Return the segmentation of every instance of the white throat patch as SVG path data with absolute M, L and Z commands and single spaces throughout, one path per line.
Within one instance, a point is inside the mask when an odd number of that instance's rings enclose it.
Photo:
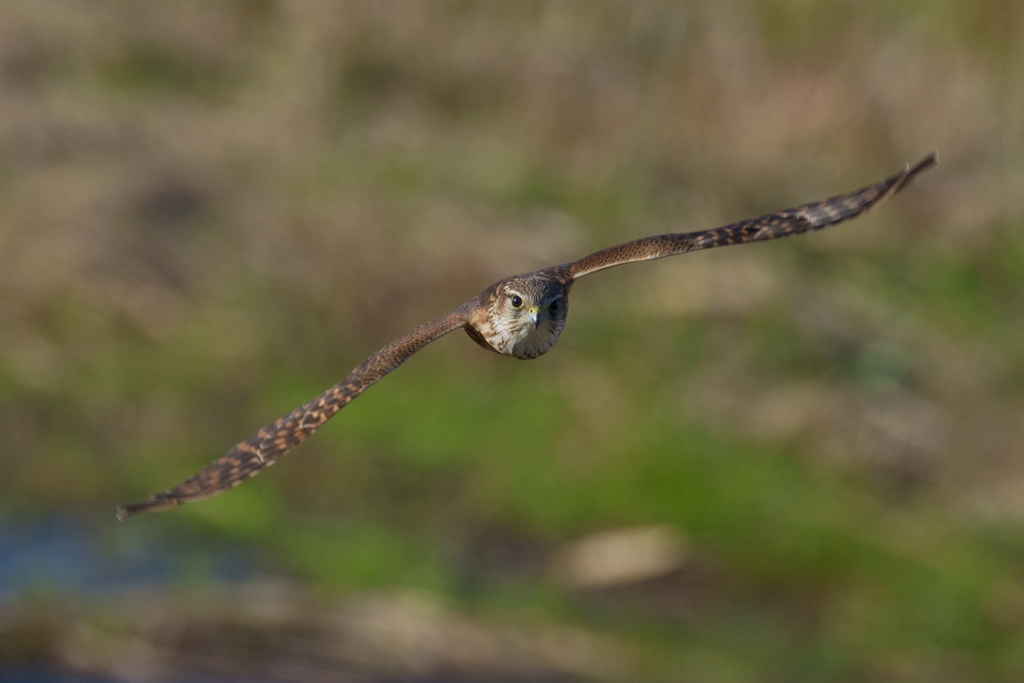
M 492 322 L 491 328 L 495 334 L 491 341 L 496 350 L 503 354 L 522 359 L 533 359 L 542 355 L 552 347 L 560 335 L 561 327 L 557 321 L 549 319 L 542 320 L 539 326 L 535 328 L 527 319 L 511 320 L 498 318 Z

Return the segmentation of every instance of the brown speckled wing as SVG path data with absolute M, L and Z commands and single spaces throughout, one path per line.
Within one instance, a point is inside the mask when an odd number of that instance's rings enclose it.
M 934 152 L 911 167 L 907 165 L 898 173 L 878 183 L 851 193 L 788 209 L 717 228 L 698 232 L 667 234 L 645 238 L 601 250 L 569 264 L 568 269 L 573 279 L 607 268 L 626 263 L 657 259 L 683 253 L 720 246 L 781 238 L 823 228 L 860 215 L 904 188 L 913 177 L 937 163 L 937 158 Z
M 377 351 L 337 384 L 316 398 L 263 428 L 193 476 L 166 492 L 152 495 L 147 502 L 117 506 L 117 517 L 122 520 L 140 512 L 160 510 L 213 496 L 240 484 L 270 466 L 312 434 L 343 407 L 421 348 L 442 336 L 466 324 L 460 312 L 453 312 L 416 328 Z

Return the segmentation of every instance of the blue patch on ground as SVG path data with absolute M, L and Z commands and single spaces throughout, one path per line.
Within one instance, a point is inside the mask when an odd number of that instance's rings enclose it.
M 46 591 L 87 594 L 142 585 L 160 585 L 183 579 L 220 582 L 244 581 L 259 575 L 254 554 L 237 548 L 228 548 L 221 544 L 183 539 L 177 543 L 148 529 L 94 525 L 65 518 L 53 518 L 31 521 L 0 519 L 0 603 L 28 593 Z

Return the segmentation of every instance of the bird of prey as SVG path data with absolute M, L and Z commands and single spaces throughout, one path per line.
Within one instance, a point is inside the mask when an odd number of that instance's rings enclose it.
M 568 311 L 568 294 L 576 279 L 603 269 L 627 263 L 651 260 L 713 247 L 769 240 L 814 231 L 860 215 L 903 189 L 916 175 L 938 163 L 934 152 L 912 166 L 908 165 L 891 177 L 857 191 L 708 230 L 652 236 L 607 248 L 575 261 L 500 280 L 449 313 L 417 327 L 378 350 L 329 390 L 253 434 L 196 474 L 166 492 L 152 495 L 147 502 L 117 506 L 117 517 L 122 520 L 140 512 L 161 510 L 214 496 L 249 479 L 269 467 L 311 435 L 342 408 L 424 346 L 461 327 L 482 348 L 516 359 L 533 359 L 545 354 L 555 343 L 564 327 Z

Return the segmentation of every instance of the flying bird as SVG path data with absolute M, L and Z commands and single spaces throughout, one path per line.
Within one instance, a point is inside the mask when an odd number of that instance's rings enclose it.
M 708 230 L 652 236 L 606 248 L 575 261 L 500 280 L 449 313 L 419 326 L 378 350 L 329 390 L 253 434 L 196 474 L 166 492 L 152 495 L 148 501 L 117 506 L 117 517 L 122 520 L 140 512 L 162 510 L 216 495 L 262 472 L 310 436 L 342 408 L 424 346 L 461 327 L 482 348 L 517 359 L 534 359 L 546 353 L 558 340 L 568 313 L 568 295 L 577 278 L 617 265 L 660 258 L 720 246 L 770 240 L 813 231 L 859 216 L 903 189 L 917 175 L 938 162 L 934 152 L 912 166 L 908 165 L 891 177 L 857 191 Z

